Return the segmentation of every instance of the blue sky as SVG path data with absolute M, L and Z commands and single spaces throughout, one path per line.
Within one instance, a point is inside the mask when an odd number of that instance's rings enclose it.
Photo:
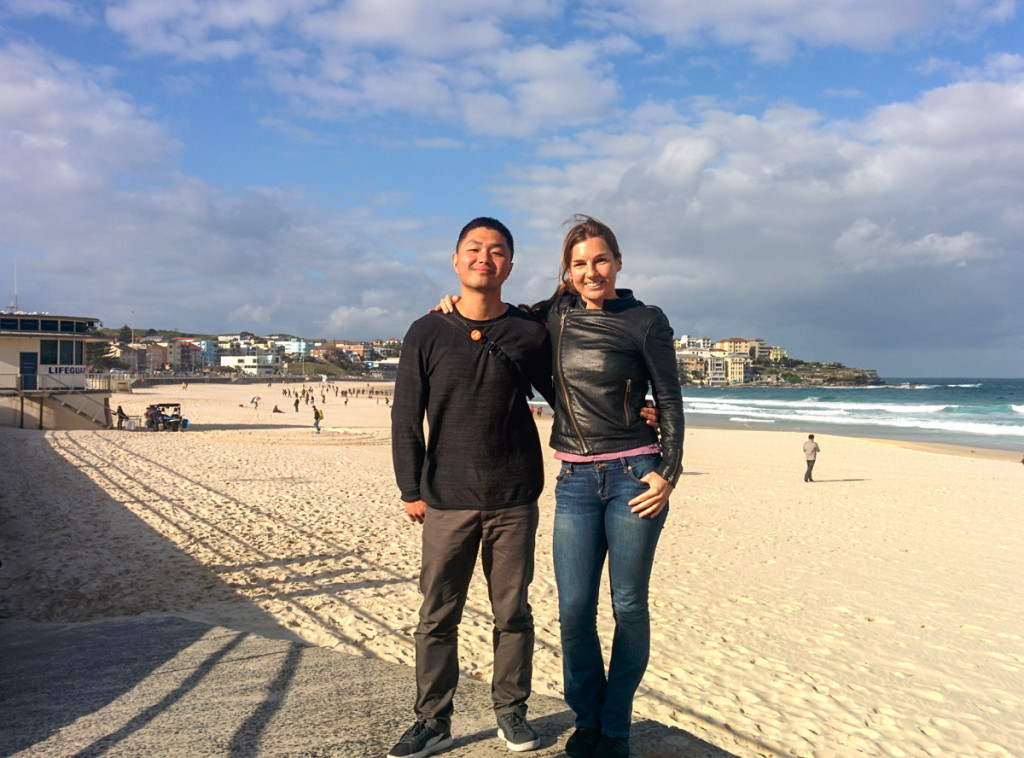
M 589 213 L 613 226 L 625 254 L 619 284 L 666 311 L 677 335 L 762 338 L 797 357 L 877 368 L 885 376 L 1024 376 L 1024 26 L 1014 0 L 789 0 L 785 2 L 398 0 L 125 0 L 114 2 L 0 0 L 0 298 L 13 300 L 15 267 L 20 309 L 95 316 L 113 328 L 125 323 L 206 333 L 246 331 L 357 339 L 396 336 L 457 283 L 449 262 L 457 231 L 472 217 L 491 214 L 507 222 L 516 237 L 516 262 L 505 299 L 529 303 L 547 296 L 555 285 L 562 224 L 573 212 Z

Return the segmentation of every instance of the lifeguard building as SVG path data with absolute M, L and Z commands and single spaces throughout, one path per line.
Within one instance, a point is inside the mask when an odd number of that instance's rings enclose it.
M 48 313 L 29 313 L 12 310 L 0 312 L 0 426 L 45 429 L 93 429 L 110 427 L 109 384 L 94 388 L 87 372 L 85 357 L 87 343 L 105 341 L 89 334 L 99 320 L 95 318 L 52 315 Z

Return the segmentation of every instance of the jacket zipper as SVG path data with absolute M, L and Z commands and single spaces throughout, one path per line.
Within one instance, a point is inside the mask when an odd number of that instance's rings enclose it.
M 625 422 L 628 427 L 631 423 L 629 409 L 629 400 L 632 380 L 628 378 L 626 381 L 625 393 L 623 403 L 623 409 Z
M 580 430 L 577 421 L 573 415 L 566 383 L 562 367 L 562 347 L 563 339 L 568 313 L 564 311 L 561 315 L 561 321 L 558 342 L 558 347 L 556 355 L 557 359 L 557 368 L 564 397 L 567 413 L 583 449 L 583 454 L 589 454 L 590 451 Z

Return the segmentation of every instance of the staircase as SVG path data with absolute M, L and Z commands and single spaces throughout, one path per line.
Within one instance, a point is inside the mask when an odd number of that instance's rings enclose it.
M 61 392 L 46 395 L 46 399 L 51 399 L 64 408 L 70 411 L 93 426 L 100 429 L 107 429 L 111 426 L 108 407 L 92 398 L 80 392 Z

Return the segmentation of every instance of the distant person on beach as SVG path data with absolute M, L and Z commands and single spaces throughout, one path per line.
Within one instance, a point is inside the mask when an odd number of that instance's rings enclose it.
M 431 312 L 412 324 L 403 342 L 391 411 L 394 471 L 408 519 L 423 526 L 420 583 L 423 599 L 415 632 L 416 668 L 415 722 L 389 752 L 389 758 L 420 758 L 450 747 L 453 700 L 459 678 L 458 630 L 479 551 L 484 556 L 483 567 L 494 617 L 492 695 L 499 736 L 513 752 L 539 748 L 541 740 L 525 718 L 531 692 L 534 627 L 527 591 L 533 578 L 535 541 L 539 517 L 537 500 L 545 482 L 539 436 L 526 404 L 531 385 L 552 403 L 550 344 L 544 324 L 501 300 L 502 286 L 513 267 L 514 242 L 508 229 L 498 220 L 480 217 L 468 223 L 461 232 L 451 261 L 461 283 L 461 298 L 454 313 Z M 424 437 L 423 416 L 428 420 L 428 437 Z
M 816 455 L 820 452 L 820 448 L 816 442 L 813 434 L 809 434 L 807 441 L 803 443 L 803 449 L 806 461 L 806 470 L 804 478 L 804 482 L 813 482 L 812 473 L 816 460 Z
M 298 396 L 296 396 L 294 403 L 295 412 L 298 413 L 299 409 L 300 400 Z
M 320 434 L 320 422 L 323 418 L 323 412 L 314 405 L 313 406 L 313 425 L 315 430 L 317 434 Z
M 116 413 L 117 413 L 117 430 L 123 430 L 123 424 L 128 418 L 128 416 L 123 409 L 121 405 L 118 405 Z

